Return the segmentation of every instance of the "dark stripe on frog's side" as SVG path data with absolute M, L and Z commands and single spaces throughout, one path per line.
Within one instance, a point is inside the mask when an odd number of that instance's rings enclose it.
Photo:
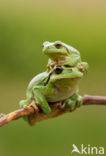
M 48 83 L 52 74 L 52 72 L 51 72 L 48 77 L 48 78 L 44 84 L 45 87 Z

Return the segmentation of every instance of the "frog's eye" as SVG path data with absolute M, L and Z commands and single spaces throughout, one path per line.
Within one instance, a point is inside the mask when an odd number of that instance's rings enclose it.
M 54 70 L 56 74 L 60 74 L 63 70 L 63 68 L 61 67 L 55 67 Z
M 62 45 L 60 43 L 56 43 L 58 44 L 55 44 L 55 46 L 58 50 Z

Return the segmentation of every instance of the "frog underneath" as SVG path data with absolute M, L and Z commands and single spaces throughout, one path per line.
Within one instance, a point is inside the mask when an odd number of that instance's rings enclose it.
M 48 72 L 49 71 L 46 71 L 42 73 L 39 74 L 32 79 L 28 86 L 26 94 L 26 100 L 24 100 L 20 101 L 20 106 L 21 108 L 25 106 L 30 104 L 34 107 L 36 107 L 35 103 L 33 102 L 35 101 L 38 103 L 42 111 L 46 114 L 50 113 L 51 111 L 51 109 L 48 103 L 51 102 L 55 102 L 63 100 L 66 100 L 66 107 L 68 108 L 72 108 L 76 103 L 77 101 L 80 105 L 82 102 L 81 96 L 79 96 L 77 92 L 78 88 L 78 85 L 80 81 L 83 77 L 85 73 L 86 72 L 81 70 L 77 67 L 67 67 L 63 65 L 64 66 L 55 66 L 53 70 Z

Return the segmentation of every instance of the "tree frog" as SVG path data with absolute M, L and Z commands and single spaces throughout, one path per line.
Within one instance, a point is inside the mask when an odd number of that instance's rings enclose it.
M 68 45 L 60 41 L 50 42 L 47 41 L 43 43 L 43 50 L 42 50 L 44 54 L 48 56 L 50 58 L 47 66 L 48 68 L 49 69 L 56 65 L 57 63 L 60 67 L 62 65 L 71 66 L 75 66 L 79 63 L 81 63 L 81 61 L 80 52 L 71 46 Z
M 79 66 L 71 67 L 63 65 L 61 66 L 54 66 L 54 68 L 52 70 L 41 73 L 34 77 L 30 82 L 27 89 L 26 96 L 26 100 L 24 100 L 20 101 L 20 106 L 21 108 L 25 106 L 31 104 L 35 109 L 36 107 L 35 101 L 36 101 L 39 107 L 45 114 L 47 114 L 51 112 L 51 109 L 49 105 L 49 102 L 55 102 L 63 100 L 66 100 L 66 106 L 64 107 L 71 108 L 76 104 L 77 101 L 80 105 L 82 102 L 81 96 L 79 96 L 77 92 L 78 88 L 78 85 L 80 81 L 83 77 L 85 73 L 86 65 L 85 63 L 85 68 L 84 66 L 83 71 Z

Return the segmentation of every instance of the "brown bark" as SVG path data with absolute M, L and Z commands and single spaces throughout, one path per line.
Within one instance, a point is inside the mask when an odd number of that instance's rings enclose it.
M 29 123 L 32 125 L 34 125 L 34 123 L 47 119 L 51 118 L 56 117 L 63 114 L 67 112 L 71 112 L 75 110 L 77 107 L 78 109 L 77 102 L 74 108 L 70 109 L 62 109 L 62 106 L 65 105 L 65 101 L 60 101 L 62 102 L 53 103 L 55 104 L 50 104 L 50 106 L 52 110 L 52 112 L 51 113 L 47 115 L 40 111 L 38 107 L 35 109 L 31 106 L 30 105 L 25 107 L 21 109 L 16 110 L 8 114 L 1 117 L 0 120 L 0 127 L 1 127 L 6 124 L 13 120 L 15 120 L 22 117 L 27 116 L 28 116 Z M 84 95 L 83 98 L 83 105 L 106 105 L 106 96 L 98 96 Z

